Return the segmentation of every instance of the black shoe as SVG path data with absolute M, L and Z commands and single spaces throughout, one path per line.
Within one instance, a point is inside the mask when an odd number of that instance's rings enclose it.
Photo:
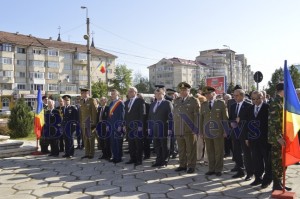
M 143 160 L 144 159 L 145 160 L 150 159 L 150 156 L 144 156 Z
M 206 175 L 214 175 L 216 173 L 213 171 L 209 171 L 204 174 Z
M 236 167 L 235 167 L 229 171 L 234 172 L 236 172 L 240 170 Z
M 138 162 L 134 163 L 134 166 L 137 166 L 142 165 L 142 162 Z
M 273 182 L 273 185 L 272 192 L 276 190 L 282 191 L 283 189 L 283 187 L 280 182 L 275 182 L 277 181 Z
M 93 159 L 95 157 L 93 156 L 88 156 L 88 159 Z
M 152 167 L 158 167 L 163 165 L 160 163 L 155 163 L 150 166 Z
M 216 172 L 216 174 L 215 172 L 216 176 L 222 176 L 222 172 Z
M 106 157 L 102 155 L 102 156 L 97 159 L 106 159 Z
M 195 169 L 193 168 L 188 168 L 187 171 L 188 174 L 194 173 L 195 171 Z
M 90 157 L 86 155 L 84 156 L 82 156 L 81 159 L 88 158 Z
M 287 186 L 285 186 L 285 190 L 290 191 L 293 189 Z M 283 188 L 283 185 L 280 181 L 280 184 Z
M 224 158 L 230 157 L 230 154 L 224 154 Z
M 123 161 L 121 160 L 112 160 L 112 162 L 116 164 L 117 163 L 119 163 Z
M 267 182 L 264 182 L 263 180 L 261 187 L 263 189 L 267 188 L 271 183 L 271 181 Z
M 136 161 L 130 160 L 124 164 L 131 164 L 136 163 Z
M 254 186 L 256 186 L 262 184 L 262 179 L 256 179 L 249 185 Z
M 245 176 L 244 172 L 237 172 L 236 174 L 231 177 L 233 178 L 240 178 Z
M 52 154 L 48 154 L 49 158 L 51 156 L 55 156 Z
M 171 159 L 176 159 L 177 155 L 176 153 L 174 154 L 172 154 Z
M 253 175 L 247 175 L 245 179 L 245 181 L 250 181 L 251 180 Z
M 185 167 L 179 167 L 174 170 L 175 171 L 177 172 L 182 171 L 186 171 L 188 169 Z

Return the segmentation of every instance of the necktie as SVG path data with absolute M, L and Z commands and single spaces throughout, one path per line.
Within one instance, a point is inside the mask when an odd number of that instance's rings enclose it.
M 212 105 L 212 101 L 209 101 L 209 108 L 211 111 Z
M 239 103 L 237 103 L 236 109 L 236 113 L 235 111 L 237 117 L 238 117 L 239 107 Z
M 182 104 L 184 102 L 184 98 L 182 98 Z
M 259 110 L 259 106 L 256 106 L 255 113 L 254 111 L 255 117 L 257 117 Z
M 128 110 L 130 111 L 132 105 L 133 99 L 130 99 L 130 102 L 128 104 Z
M 153 112 L 156 112 L 157 107 L 159 106 L 160 102 L 157 102 L 153 110 Z
M 102 121 L 102 118 L 104 107 L 101 107 L 100 113 L 99 116 L 99 121 Z

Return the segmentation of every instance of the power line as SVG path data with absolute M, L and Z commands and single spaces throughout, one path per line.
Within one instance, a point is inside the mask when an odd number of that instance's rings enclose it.
M 128 39 L 123 37 L 108 30 L 93 23 L 90 24 L 92 24 L 97 28 L 98 28 L 115 36 L 119 38 L 129 42 L 136 45 L 144 48 L 147 49 L 157 52 L 158 52 L 165 55 L 165 54 L 169 54 L 168 53 L 160 51 L 156 49 L 151 48 L 144 45 Z
M 116 60 L 120 62 L 120 61 L 123 62 L 121 61 L 134 64 L 144 66 L 150 66 L 148 64 L 144 64 L 135 62 L 128 61 L 121 59 Z

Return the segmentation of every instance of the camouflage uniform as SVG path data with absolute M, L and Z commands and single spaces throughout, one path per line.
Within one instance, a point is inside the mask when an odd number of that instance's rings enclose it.
M 275 100 L 270 103 L 269 111 L 268 126 L 269 131 L 268 134 L 268 141 L 272 146 L 271 153 L 272 169 L 272 173 L 274 182 L 281 182 L 283 174 L 282 155 L 282 148 L 280 144 L 277 140 L 283 137 L 282 127 L 283 119 L 283 99 L 284 98 L 279 95 L 275 95 L 277 96 L 273 99 Z

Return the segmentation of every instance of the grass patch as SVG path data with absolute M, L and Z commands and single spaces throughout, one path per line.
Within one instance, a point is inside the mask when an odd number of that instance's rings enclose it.
M 27 137 L 21 138 L 15 138 L 15 140 L 20 140 L 35 141 L 36 140 L 36 136 L 34 132 L 33 131 L 30 133 L 29 134 Z

